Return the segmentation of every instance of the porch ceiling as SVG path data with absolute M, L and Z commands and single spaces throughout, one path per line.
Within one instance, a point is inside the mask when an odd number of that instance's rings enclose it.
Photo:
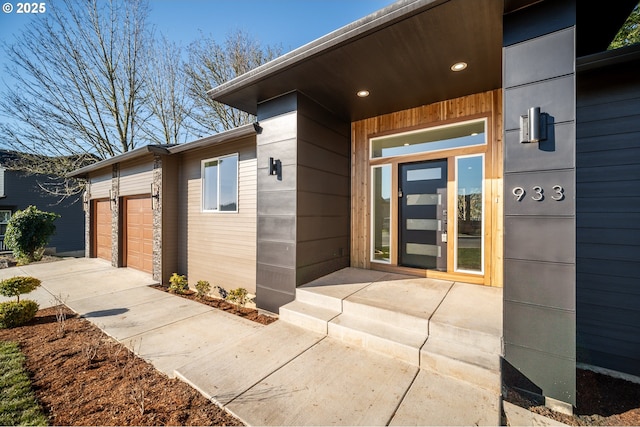
M 254 114 L 259 103 L 292 91 L 299 91 L 346 120 L 356 120 L 501 87 L 501 62 L 503 2 L 494 0 L 405 0 L 394 4 L 289 53 L 244 75 L 211 90 L 209 94 L 213 99 Z M 465 71 L 452 72 L 450 67 L 459 60 L 469 64 Z M 355 93 L 360 90 L 369 90 L 370 96 L 360 99 Z

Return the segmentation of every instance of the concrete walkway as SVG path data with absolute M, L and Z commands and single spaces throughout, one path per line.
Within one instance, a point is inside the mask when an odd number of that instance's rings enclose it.
M 168 376 L 177 376 L 250 425 L 500 425 L 500 399 L 496 394 L 377 353 L 346 344 L 333 338 L 280 321 L 263 326 L 216 309 L 150 288 L 153 281 L 148 274 L 125 268 L 115 269 L 104 260 L 79 258 L 0 270 L 0 279 L 20 275 L 30 275 L 42 279 L 42 287 L 27 297 L 38 301 L 42 308 L 56 304 L 56 298 L 149 361 Z

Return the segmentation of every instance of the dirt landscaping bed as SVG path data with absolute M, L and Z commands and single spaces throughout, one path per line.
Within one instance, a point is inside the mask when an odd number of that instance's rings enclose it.
M 26 369 L 30 374 L 36 397 L 53 425 L 139 425 L 143 426 L 168 425 L 243 425 L 240 421 L 225 412 L 185 383 L 168 377 L 115 341 L 85 319 L 80 318 L 63 306 L 67 319 L 63 324 L 56 319 L 57 309 L 52 308 L 39 311 L 35 319 L 27 325 L 12 329 L 0 330 L 0 340 L 17 342 L 26 357 Z

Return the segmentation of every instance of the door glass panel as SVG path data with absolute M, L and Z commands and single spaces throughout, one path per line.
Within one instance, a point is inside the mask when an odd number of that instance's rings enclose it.
M 406 219 L 407 223 L 406 226 L 407 230 L 441 230 L 441 221 L 432 219 Z
M 372 237 L 372 260 L 375 261 L 390 263 L 390 246 L 391 232 L 390 228 L 391 212 L 391 164 L 372 168 Z
M 442 170 L 439 168 L 430 168 L 428 169 L 423 169 L 411 170 L 407 171 L 407 181 L 414 181 L 427 180 L 442 179 Z
M 483 266 L 483 155 L 464 157 L 457 158 L 457 233 L 456 270 L 461 270 L 477 272 L 482 272 Z
M 424 205 L 437 205 L 442 202 L 439 194 L 406 194 L 406 201 L 407 205 L 411 206 Z

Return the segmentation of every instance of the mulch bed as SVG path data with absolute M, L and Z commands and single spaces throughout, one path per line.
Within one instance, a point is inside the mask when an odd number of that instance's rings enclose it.
M 208 296 L 205 296 L 201 298 L 197 296 L 196 292 L 189 290 L 182 294 L 172 294 L 188 299 L 225 311 L 230 313 L 264 325 L 270 324 L 276 321 L 276 317 L 271 316 L 261 313 L 256 309 L 248 307 L 239 307 L 225 300 Z M 157 284 L 155 285 L 150 285 L 150 287 L 166 292 L 169 292 L 168 286 Z
M 536 413 L 566 424 L 576 426 L 640 426 L 640 384 L 632 382 L 587 370 L 577 369 L 576 374 L 576 394 L 577 406 L 572 416 L 553 411 L 513 389 L 508 389 L 505 396 L 505 400 Z
M 30 374 L 36 397 L 54 425 L 145 425 L 243 425 L 240 421 L 228 414 L 185 383 L 168 377 L 115 341 L 85 319 L 79 318 L 70 310 L 61 305 L 67 318 L 64 324 L 64 333 L 56 318 L 57 308 L 52 308 L 39 311 L 34 320 L 27 325 L 12 329 L 0 330 L 0 340 L 17 342 L 26 357 L 26 368 Z

